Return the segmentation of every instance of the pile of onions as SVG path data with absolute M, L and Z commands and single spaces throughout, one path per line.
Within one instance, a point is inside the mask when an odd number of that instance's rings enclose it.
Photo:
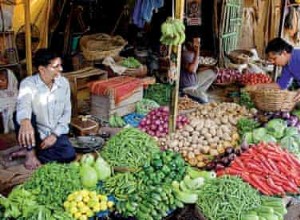
M 238 70 L 232 69 L 218 69 L 216 73 L 217 73 L 217 79 L 216 77 L 215 83 L 223 84 L 232 83 L 236 83 L 234 82 L 239 81 L 241 74 Z
M 168 134 L 169 111 L 168 107 L 160 107 L 150 111 L 147 115 L 147 116 L 142 119 L 139 124 L 139 129 L 147 133 L 152 136 L 161 137 L 162 137 Z M 180 129 L 189 122 L 187 118 L 188 117 L 186 117 L 182 115 L 178 115 L 176 119 L 176 129 Z

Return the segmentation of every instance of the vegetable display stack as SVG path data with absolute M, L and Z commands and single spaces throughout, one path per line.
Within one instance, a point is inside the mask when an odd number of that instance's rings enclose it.
M 299 194 L 300 178 L 300 163 L 297 158 L 279 146 L 273 143 L 260 143 L 253 146 L 246 151 L 242 153 L 240 157 L 236 157 L 229 167 L 223 170 L 217 171 L 218 176 L 225 175 L 233 175 L 240 176 L 244 180 L 260 191 L 262 193 L 266 195 L 274 195 L 283 196 L 287 193 L 292 194 Z
M 152 154 L 160 150 L 156 142 L 152 137 L 136 128 L 124 128 L 124 129 L 109 139 L 109 140 L 101 151 L 101 155 L 104 159 L 106 161 L 112 166 L 124 167 L 135 168 L 142 167 L 147 159 L 151 157 Z

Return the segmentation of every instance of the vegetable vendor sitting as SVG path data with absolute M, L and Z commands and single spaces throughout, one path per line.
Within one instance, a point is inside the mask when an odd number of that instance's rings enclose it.
M 180 89 L 186 94 L 190 96 L 203 102 L 208 102 L 208 97 L 206 92 L 216 78 L 216 73 L 212 70 L 208 70 L 197 72 L 199 64 L 200 46 L 200 38 L 194 38 L 191 40 L 187 40 L 183 49 L 182 56 L 181 68 L 180 79 Z
M 282 89 L 287 89 L 292 83 L 294 79 L 300 88 L 300 50 L 298 49 L 294 49 L 292 45 L 288 44 L 286 41 L 281 38 L 275 38 L 269 42 L 265 50 L 268 59 L 271 63 L 280 67 L 282 67 L 281 76 L 277 81 L 277 86 L 278 86 Z M 300 89 L 299 91 L 295 98 L 295 101 L 300 101 Z
M 21 148 L 17 151 L 10 154 L 7 159 L 12 160 L 17 157 L 26 157 L 24 166 L 28 169 L 35 169 L 43 163 L 54 162 L 69 162 L 75 159 L 75 151 L 68 138 L 69 126 L 71 115 L 70 86 L 66 78 L 61 75 L 62 69 L 62 60 L 53 52 L 48 49 L 39 49 L 34 56 L 34 64 L 38 72 L 33 75 L 28 77 L 21 81 L 19 91 L 17 103 L 17 110 L 15 116 L 15 128 L 19 144 Z

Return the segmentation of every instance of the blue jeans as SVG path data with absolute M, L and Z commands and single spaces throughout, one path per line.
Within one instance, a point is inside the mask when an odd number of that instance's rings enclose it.
M 57 140 L 54 145 L 46 149 L 42 149 L 39 147 L 42 142 L 42 140 L 40 139 L 36 124 L 36 119 L 35 115 L 32 115 L 31 122 L 35 132 L 35 136 L 37 145 L 36 150 L 36 155 L 38 159 L 39 159 L 41 163 L 56 162 L 66 163 L 74 160 L 76 156 L 75 150 L 71 143 L 70 142 L 67 135 L 63 134 L 57 137 Z M 13 118 L 14 123 L 15 125 L 15 129 L 17 137 L 18 137 L 20 126 L 17 122 L 16 117 L 16 113 L 14 113 Z

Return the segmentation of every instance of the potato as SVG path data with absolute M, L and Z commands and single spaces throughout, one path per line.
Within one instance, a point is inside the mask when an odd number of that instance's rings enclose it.
M 216 127 L 214 126 L 210 128 L 209 131 L 212 136 L 215 136 L 217 134 Z
M 200 148 L 200 152 L 204 154 L 208 154 L 210 149 L 210 147 L 206 146 L 201 146 Z
M 204 121 L 203 120 L 199 120 L 195 130 L 197 131 L 201 131 L 202 127 L 203 129 Z
M 194 131 L 194 128 L 192 126 L 188 125 L 187 124 L 184 128 L 185 131 L 192 132 Z
M 197 161 L 198 162 L 196 158 L 190 158 L 192 159 L 188 159 L 188 163 L 192 166 L 193 166 L 197 165 Z
M 229 116 L 225 115 L 224 116 L 220 118 L 220 119 L 223 124 L 227 124 L 229 121 L 228 117 Z
M 219 152 L 215 149 L 210 149 L 209 152 L 210 155 L 213 156 L 218 156 L 219 154 Z
M 206 164 L 203 162 L 198 162 L 197 165 L 198 168 L 202 168 L 205 167 Z

